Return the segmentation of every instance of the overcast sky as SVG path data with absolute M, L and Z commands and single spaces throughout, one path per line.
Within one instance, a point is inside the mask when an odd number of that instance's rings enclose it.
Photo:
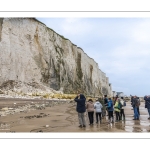
M 44 23 L 55 31 L 59 34 L 67 38 L 73 43 L 80 47 L 92 58 L 99 64 L 99 68 L 104 72 L 105 72 L 107 77 L 109 77 L 109 82 L 112 83 L 112 91 L 122 92 L 126 95 L 135 95 L 142 96 L 150 93 L 150 18 L 36 18 Z

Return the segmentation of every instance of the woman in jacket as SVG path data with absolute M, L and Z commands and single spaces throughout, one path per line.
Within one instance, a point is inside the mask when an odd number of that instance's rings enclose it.
M 123 98 L 122 96 L 120 102 L 121 103 L 120 116 L 122 120 L 122 116 L 123 116 L 123 120 L 125 120 L 125 116 L 124 112 L 125 102 Z
M 93 100 L 91 99 L 89 99 L 86 105 L 87 113 L 88 111 L 88 116 L 90 124 L 88 125 L 93 125 L 94 118 L 93 120 L 94 116 L 94 107 Z
M 95 105 L 94 103 L 94 108 L 96 112 L 96 122 L 97 124 L 100 119 L 100 123 L 101 123 L 101 114 L 103 106 L 102 105 L 97 99 Z M 99 118 L 99 119 L 98 119 L 98 118 Z
M 120 115 L 120 100 L 121 99 L 117 98 L 115 103 L 114 108 L 116 116 L 116 122 L 120 121 L 121 120 Z

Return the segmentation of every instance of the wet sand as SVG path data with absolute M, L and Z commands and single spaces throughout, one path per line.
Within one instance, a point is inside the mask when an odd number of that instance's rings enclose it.
M 148 120 L 148 114 L 147 109 L 144 108 L 144 103 L 141 103 L 140 110 L 141 115 L 140 116 L 140 120 L 133 120 L 133 111 L 131 107 L 130 102 L 127 102 L 127 105 L 125 109 L 126 120 L 112 124 L 108 124 L 108 119 L 109 118 L 105 117 L 102 119 L 102 123 L 97 125 L 94 121 L 94 125 L 90 126 L 88 121 L 88 117 L 85 113 L 86 122 L 87 124 L 86 128 L 79 128 L 77 112 L 76 111 L 76 104 L 72 103 L 66 103 L 59 105 L 58 105 L 51 107 L 45 107 L 45 109 L 39 110 L 29 110 L 24 112 L 20 112 L 0 117 L 0 132 L 150 132 L 150 120 Z M 7 100 L 0 99 L 0 107 L 2 108 L 7 106 L 8 107 L 13 107 L 22 106 L 29 103 L 33 102 L 33 100 L 22 100 L 10 99 L 6 101 Z M 41 103 L 41 104 L 46 102 L 48 101 L 38 100 L 34 100 L 34 102 Z M 13 106 L 16 101 L 17 105 Z M 95 117 L 94 115 L 94 119 L 96 121 Z

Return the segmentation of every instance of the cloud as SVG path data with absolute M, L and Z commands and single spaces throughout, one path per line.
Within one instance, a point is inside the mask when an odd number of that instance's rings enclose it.
M 135 27 L 133 29 L 131 38 L 133 39 L 137 42 L 141 43 L 142 44 L 148 44 L 149 46 L 150 42 L 150 20 L 149 19 L 145 19 L 143 20 L 139 23 L 135 25 Z
M 62 23 L 61 26 L 61 28 L 64 34 L 67 34 L 65 35 L 69 34 L 69 36 L 79 36 L 77 37 L 82 36 L 82 37 L 84 36 L 90 32 L 92 28 L 91 29 L 91 24 L 88 23 L 85 19 L 77 18 L 65 18 Z

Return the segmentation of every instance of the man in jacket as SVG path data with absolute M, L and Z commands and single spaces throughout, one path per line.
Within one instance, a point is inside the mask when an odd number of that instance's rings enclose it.
M 84 114 L 86 110 L 86 106 L 85 105 L 86 99 L 84 95 L 83 94 L 79 94 L 74 100 L 76 102 L 77 102 L 76 110 L 78 113 L 79 125 L 80 123 L 79 127 L 82 127 L 80 128 L 85 127 L 86 127 L 86 124 Z
M 145 108 L 147 108 L 149 114 L 149 118 L 148 118 L 150 121 L 150 96 L 144 96 L 145 104 Z
M 114 110 L 113 107 L 113 102 L 110 97 L 108 103 L 107 109 L 108 108 L 109 122 L 110 124 L 111 122 L 114 123 L 113 110 Z M 112 118 L 112 122 L 111 120 Z
M 134 110 L 134 119 L 132 120 L 139 120 L 139 116 L 137 108 L 139 107 L 139 102 L 137 96 L 134 96 L 132 100 L 132 106 Z

